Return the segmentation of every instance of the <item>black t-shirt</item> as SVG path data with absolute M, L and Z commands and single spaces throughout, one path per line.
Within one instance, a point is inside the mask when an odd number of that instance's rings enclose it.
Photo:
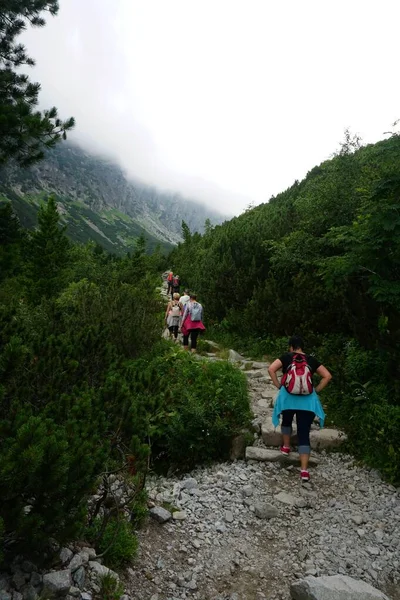
M 282 355 L 279 359 L 282 364 L 282 372 L 285 374 L 292 361 L 295 354 L 301 354 L 294 352 L 289 352 Z M 315 357 L 305 354 L 305 357 L 309 366 L 313 375 L 317 369 L 322 365 Z

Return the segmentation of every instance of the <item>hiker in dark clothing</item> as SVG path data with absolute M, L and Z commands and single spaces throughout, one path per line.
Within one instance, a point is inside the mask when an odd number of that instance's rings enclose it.
M 179 294 L 180 288 L 180 280 L 179 275 L 174 275 L 172 282 L 172 290 L 171 299 L 173 296 L 173 294 Z

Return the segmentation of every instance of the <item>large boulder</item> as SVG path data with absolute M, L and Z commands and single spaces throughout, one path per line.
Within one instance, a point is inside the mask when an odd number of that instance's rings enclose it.
M 292 600 L 390 600 L 387 596 L 361 580 L 357 580 L 347 576 L 339 575 L 333 576 L 324 576 L 316 578 L 311 576 L 307 577 L 292 584 L 290 589 Z
M 318 450 L 325 450 L 334 449 L 339 447 L 348 439 L 345 433 L 339 430 L 335 429 L 324 428 L 319 430 L 312 430 L 310 433 L 310 440 L 311 448 Z

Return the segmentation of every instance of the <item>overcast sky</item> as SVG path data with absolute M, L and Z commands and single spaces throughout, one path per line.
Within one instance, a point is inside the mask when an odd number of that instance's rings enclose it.
M 398 76 L 400 0 L 147 0 L 60 0 L 60 15 L 49 19 L 45 28 L 28 31 L 23 40 L 38 63 L 30 77 L 42 82 L 41 107 L 58 106 L 61 117 L 75 116 L 78 125 L 72 137 L 91 150 L 112 155 L 128 174 L 145 182 L 207 203 L 225 214 L 238 214 L 250 204 L 264 202 L 306 175 L 307 171 L 337 150 L 346 127 L 360 134 L 364 141 L 377 141 L 400 114 L 400 80 Z

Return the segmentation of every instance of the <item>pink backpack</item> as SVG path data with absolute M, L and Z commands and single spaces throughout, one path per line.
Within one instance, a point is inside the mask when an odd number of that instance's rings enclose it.
M 304 354 L 297 353 L 293 356 L 292 361 L 287 370 L 287 371 L 283 376 L 281 382 L 282 384 L 290 394 L 297 395 L 308 395 L 312 393 L 313 389 L 312 376 L 312 372 Z

